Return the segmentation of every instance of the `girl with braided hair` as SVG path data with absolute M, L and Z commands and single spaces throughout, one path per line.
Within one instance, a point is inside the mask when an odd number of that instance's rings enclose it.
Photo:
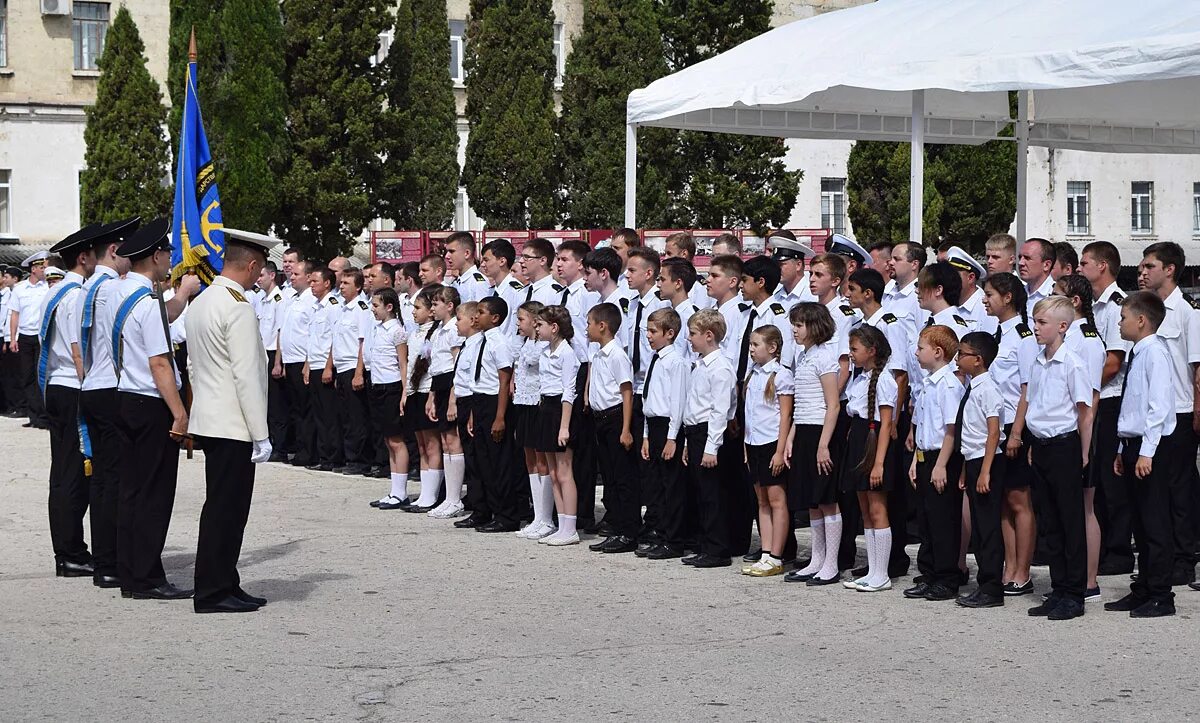
M 867 543 L 868 573 L 863 578 L 842 582 L 845 587 L 859 591 L 874 592 L 891 589 L 892 584 L 888 574 L 892 537 L 887 510 L 887 495 L 894 481 L 894 449 L 890 443 L 897 395 L 897 383 L 885 366 L 892 352 L 885 335 L 873 326 L 862 325 L 849 334 L 850 357 L 855 367 L 848 385 L 846 409 L 850 420 L 842 467 L 841 486 L 843 492 L 857 492 Z

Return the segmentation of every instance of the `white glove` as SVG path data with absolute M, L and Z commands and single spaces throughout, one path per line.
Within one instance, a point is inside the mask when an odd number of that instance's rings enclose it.
M 259 464 L 268 462 L 272 453 L 272 446 L 268 438 L 260 441 L 253 441 L 252 446 L 251 462 L 255 464 Z

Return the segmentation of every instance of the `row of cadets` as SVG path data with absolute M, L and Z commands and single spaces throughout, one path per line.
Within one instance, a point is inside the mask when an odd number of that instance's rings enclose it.
M 1093 295 L 1092 313 L 1096 328 L 1104 343 L 1105 357 L 1099 403 L 1096 411 L 1094 457 L 1091 473 L 1105 503 L 1096 507 L 1101 533 L 1102 546 L 1099 559 L 1098 575 L 1128 574 L 1133 571 L 1132 529 L 1133 506 L 1129 490 L 1119 483 L 1113 469 L 1118 445 L 1117 426 L 1125 374 L 1125 361 L 1132 345 L 1119 334 L 1120 312 L 1125 296 L 1115 281 L 1121 265 L 1119 252 L 1113 244 L 1105 241 L 1097 241 L 1085 245 L 1080 256 L 1079 272 L 1089 281 Z
M 40 352 L 38 337 L 42 319 L 41 313 L 49 287 L 45 279 L 47 251 L 38 251 L 23 260 L 21 266 L 29 269 L 29 277 L 14 285 L 8 304 L 9 351 L 18 355 L 19 382 L 29 420 L 24 427 L 47 428 L 48 424 L 40 391 L 37 384 L 37 363 Z
M 177 479 L 179 444 L 188 427 L 188 415 L 180 395 L 180 378 L 166 324 L 178 317 L 199 286 L 197 278 L 189 275 L 173 298 L 165 304 L 153 289 L 168 278 L 171 268 L 170 219 L 162 218 L 140 227 L 120 248 L 117 254 L 130 260 L 130 270 L 117 289 L 118 306 L 112 328 L 114 363 L 117 369 L 116 394 L 118 436 L 120 440 L 117 567 L 122 596 L 138 598 L 178 599 L 191 597 L 191 591 L 181 589 L 166 580 L 161 558 L 172 513 Z

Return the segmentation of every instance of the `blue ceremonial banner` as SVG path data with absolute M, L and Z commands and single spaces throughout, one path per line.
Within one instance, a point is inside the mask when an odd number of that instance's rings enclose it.
M 220 203 L 210 152 L 203 126 L 197 92 L 197 64 L 193 56 L 189 63 L 177 160 L 172 233 L 172 280 L 193 271 L 206 286 L 222 269 L 225 244 Z

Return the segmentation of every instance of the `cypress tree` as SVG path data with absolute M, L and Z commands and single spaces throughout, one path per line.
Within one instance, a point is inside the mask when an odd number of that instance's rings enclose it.
M 219 128 L 222 141 L 221 156 L 216 156 L 224 222 L 232 227 L 265 232 L 277 221 L 282 203 L 281 179 L 285 173 L 289 149 L 286 124 L 286 88 L 284 84 L 283 29 L 277 0 L 226 0 L 220 19 L 220 31 L 225 53 L 225 68 L 218 81 L 218 102 L 208 102 L 201 96 L 209 126 Z
M 519 229 L 553 227 L 556 217 L 555 115 L 553 85 L 556 72 L 553 51 L 553 18 L 550 0 L 472 0 L 466 60 L 467 112 L 470 128 L 463 179 L 475 211 L 493 227 Z
M 392 22 L 388 3 L 383 0 L 283 0 L 289 105 L 288 124 L 292 150 L 290 166 L 283 180 L 284 201 L 279 227 L 283 234 L 313 257 L 326 258 L 350 251 L 358 235 L 375 216 L 376 193 L 382 174 L 380 130 L 384 117 L 382 73 L 369 63 L 378 49 L 378 35 Z
M 84 134 L 86 170 L 82 172 L 81 215 L 85 222 L 107 222 L 134 215 L 150 218 L 164 215 L 170 207 L 170 189 L 164 184 L 170 169 L 168 145 L 162 131 L 167 116 L 159 87 L 146 68 L 145 47 L 130 13 L 123 5 L 118 10 L 106 37 L 106 46 L 98 64 L 102 72 L 98 82 L 96 104 L 87 109 L 87 123 Z
M 626 99 L 629 93 L 666 74 L 663 46 L 653 0 L 585 0 L 583 25 L 567 62 L 562 94 L 562 111 L 559 127 L 560 151 L 565 205 L 564 224 L 580 228 L 614 227 L 623 224 Z M 647 128 L 639 132 L 639 217 L 664 203 L 665 189 L 653 169 L 669 165 L 660 153 L 664 131 Z M 613 43 L 619 43 L 620 52 L 613 52 Z
M 447 71 L 450 59 L 449 45 L 446 41 L 448 22 L 445 2 L 441 0 L 404 0 L 397 10 L 395 38 L 387 60 L 389 120 L 385 173 L 381 191 L 382 210 L 402 228 L 445 229 L 452 225 L 459 180 L 457 114 L 452 81 Z
M 668 176 L 672 196 L 659 215 L 644 218 L 642 224 L 663 227 L 705 227 L 709 228 L 781 226 L 787 221 L 795 204 L 801 172 L 788 172 L 782 160 L 786 150 L 783 139 L 713 133 L 679 132 L 669 167 L 661 171 Z M 723 0 L 657 0 L 669 69 L 674 72 L 725 51 L 770 29 L 773 7 L 772 0 L 742 0 L 736 3 Z

